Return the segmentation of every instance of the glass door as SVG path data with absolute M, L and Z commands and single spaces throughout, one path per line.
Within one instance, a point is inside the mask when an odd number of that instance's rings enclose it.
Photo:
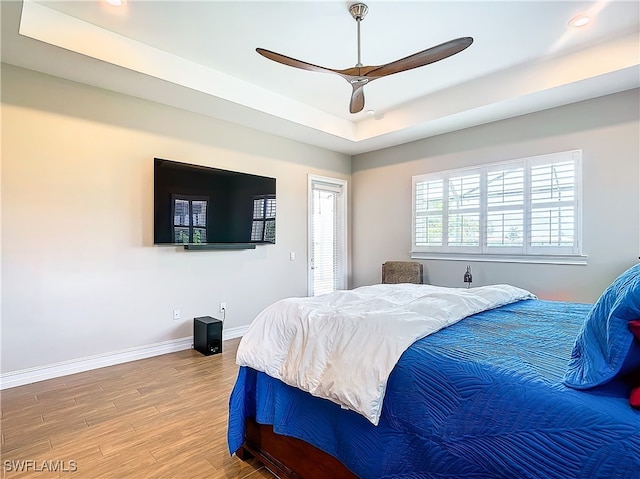
M 309 175 L 309 182 L 309 282 L 309 296 L 315 296 L 347 288 L 346 221 L 346 192 L 347 182 L 343 180 Z

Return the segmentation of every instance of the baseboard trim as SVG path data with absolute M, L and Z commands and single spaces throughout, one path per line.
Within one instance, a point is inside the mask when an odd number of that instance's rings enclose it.
M 0 375 L 0 390 L 6 389 L 45 380 L 100 368 L 174 352 L 189 349 L 193 346 L 193 338 L 190 336 L 173 340 L 92 356 L 10 372 Z M 249 326 L 223 329 L 223 341 L 243 336 Z

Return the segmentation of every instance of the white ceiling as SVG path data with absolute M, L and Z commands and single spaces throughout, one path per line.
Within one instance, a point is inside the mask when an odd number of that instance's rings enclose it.
M 156 101 L 349 154 L 356 154 L 437 134 L 633 88 L 640 86 L 640 2 L 636 1 L 390 1 L 368 0 L 369 12 L 362 24 L 362 61 L 366 66 L 386 63 L 458 37 L 471 36 L 475 42 L 465 51 L 436 63 L 379 79 L 365 87 L 365 109 L 375 109 L 375 115 L 348 113 L 351 86 L 338 76 L 299 70 L 267 60 L 254 52 L 257 46 L 311 63 L 335 69 L 351 68 L 357 61 L 356 24 L 348 12 L 349 1 L 266 1 L 152 1 L 126 0 L 122 7 L 113 7 L 102 1 L 26 1 L 2 2 L 2 61 L 27 68 Z M 579 30 L 568 26 L 569 19 L 581 13 L 591 13 L 593 21 Z

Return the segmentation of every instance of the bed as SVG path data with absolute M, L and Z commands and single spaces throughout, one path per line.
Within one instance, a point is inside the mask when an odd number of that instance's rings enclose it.
M 242 365 L 230 400 L 228 438 L 229 450 L 242 458 L 255 455 L 282 477 L 383 478 L 421 479 L 442 478 L 640 478 L 640 411 L 629 407 L 630 379 L 640 366 L 640 345 L 634 342 L 626 323 L 640 318 L 640 265 L 623 273 L 607 290 L 595 305 L 523 299 L 476 313 L 416 340 L 403 352 L 386 380 L 383 400 L 377 423 L 354 409 L 295 387 L 256 369 Z

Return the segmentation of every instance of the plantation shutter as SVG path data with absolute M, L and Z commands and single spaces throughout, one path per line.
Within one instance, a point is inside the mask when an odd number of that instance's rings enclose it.
M 507 165 L 499 165 L 488 168 L 487 177 L 487 208 L 486 231 L 486 245 L 489 251 L 523 253 L 525 246 L 526 231 L 525 220 L 525 172 L 524 163 L 511 163 Z
M 584 259 L 581 250 L 581 150 L 574 150 L 467 168 L 417 175 L 412 178 L 413 188 L 412 257 L 427 259 L 467 253 L 471 255 L 487 255 L 486 260 L 497 260 L 501 255 L 506 261 L 561 262 L 580 264 Z M 482 260 L 480 256 L 468 256 Z
M 477 171 L 473 173 L 450 177 L 448 183 L 448 200 L 447 209 L 448 213 L 447 242 L 448 246 L 469 249 L 473 251 L 479 251 L 480 241 L 480 175 Z
M 420 247 L 431 246 L 442 246 L 443 242 L 443 215 L 444 193 L 444 182 L 442 178 L 435 178 L 427 181 L 417 181 L 414 186 L 414 200 L 415 210 L 414 219 L 415 223 L 414 228 L 414 244 Z
M 561 158 L 550 162 L 533 162 L 531 168 L 531 240 L 530 244 L 532 249 L 541 248 L 574 251 L 577 242 L 575 225 L 577 209 L 576 180 L 576 162 L 572 159 Z

